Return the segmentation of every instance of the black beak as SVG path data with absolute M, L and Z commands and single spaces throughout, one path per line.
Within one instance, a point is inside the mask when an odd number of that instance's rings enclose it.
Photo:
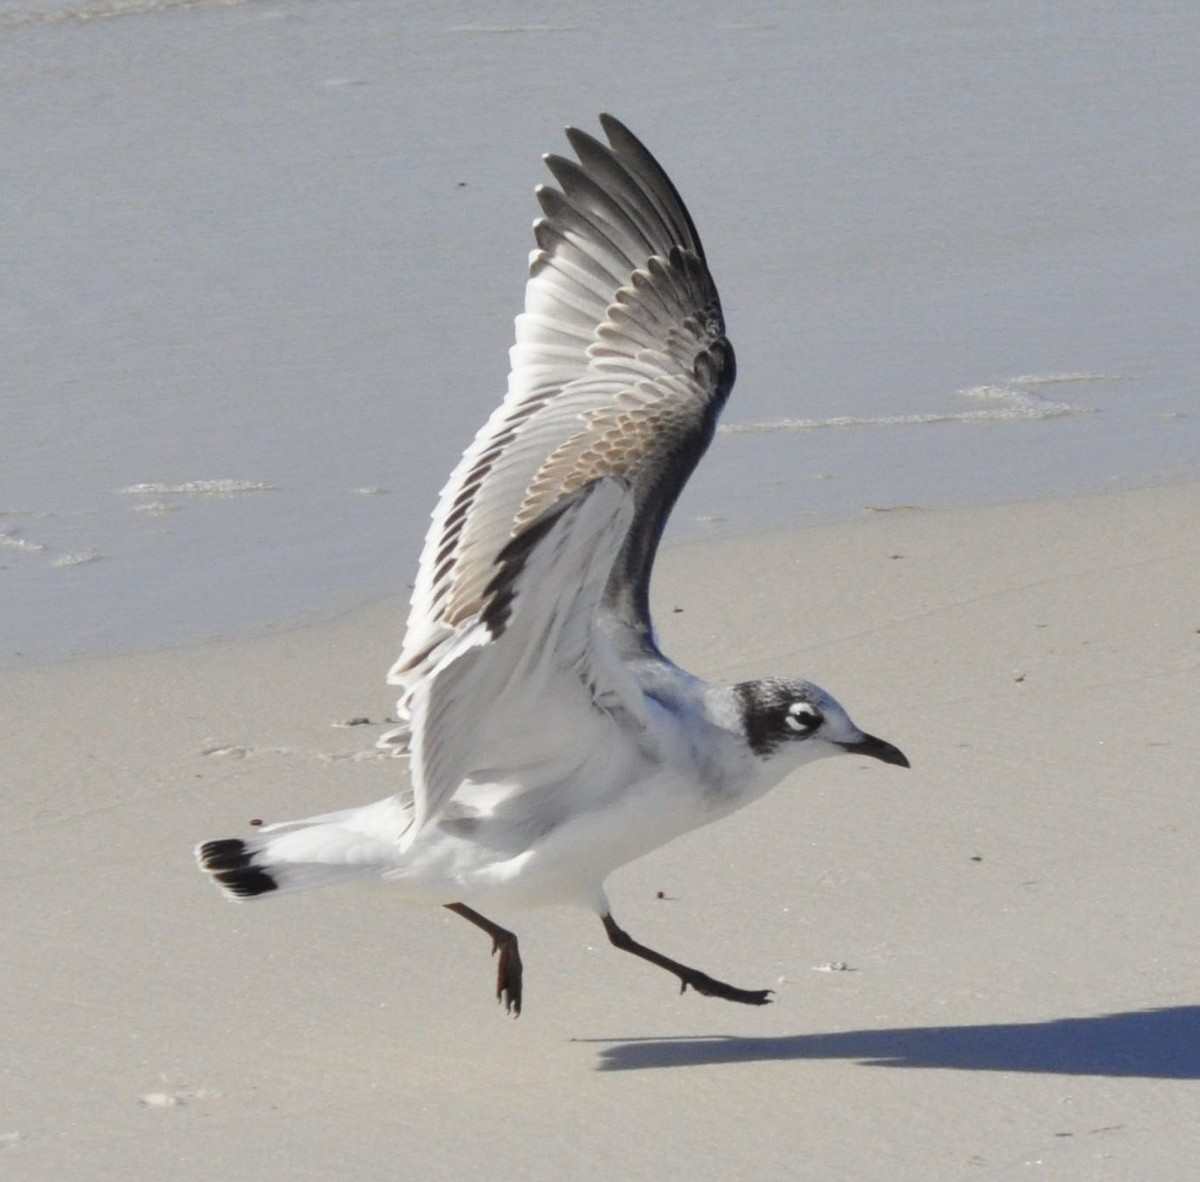
M 853 743 L 839 744 L 848 753 L 869 756 L 885 763 L 905 768 L 912 766 L 906 756 L 895 746 L 881 739 L 871 735 L 864 735 L 860 741 Z

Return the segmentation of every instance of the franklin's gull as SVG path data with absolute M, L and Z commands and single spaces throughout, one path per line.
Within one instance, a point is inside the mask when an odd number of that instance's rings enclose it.
M 506 396 L 466 451 L 440 496 L 423 548 L 402 650 L 387 679 L 400 688 L 399 725 L 379 745 L 410 760 L 411 787 L 378 803 L 260 828 L 250 836 L 203 842 L 198 862 L 233 899 L 242 900 L 353 879 L 383 877 L 408 899 L 446 907 L 487 932 L 498 955 L 497 998 L 515 1015 L 522 1009 L 522 966 L 516 936 L 474 908 L 570 903 L 594 909 L 613 945 L 672 973 L 686 990 L 751 1005 L 766 1004 L 770 991 L 737 988 L 643 946 L 616 924 L 603 888 L 611 871 L 689 831 L 743 808 L 804 763 L 847 752 L 908 768 L 900 749 L 859 729 L 832 695 L 794 677 L 710 685 L 676 666 L 657 647 L 648 601 L 653 561 L 669 512 L 709 442 L 735 377 L 734 355 L 697 231 L 673 183 L 642 143 L 619 120 L 601 115 L 607 145 L 575 128 L 566 132 L 578 161 L 550 154 L 544 159 L 560 188 L 541 187 L 524 311 L 518 318 Z

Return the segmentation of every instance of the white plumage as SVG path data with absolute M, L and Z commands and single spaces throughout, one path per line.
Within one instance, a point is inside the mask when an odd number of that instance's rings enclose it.
M 521 1010 L 522 968 L 515 937 L 476 911 L 474 905 L 578 903 L 597 911 L 613 944 L 673 973 L 685 988 L 749 1004 L 765 1003 L 769 991 L 740 990 L 637 944 L 612 919 L 602 884 L 616 867 L 754 800 L 800 764 L 846 750 L 907 767 L 898 749 L 859 730 L 830 694 L 795 678 L 710 686 L 675 666 L 657 648 L 649 610 L 649 579 L 669 510 L 706 447 L 734 377 L 733 353 L 696 230 L 670 179 L 640 142 L 614 118 L 601 116 L 609 145 L 569 128 L 577 159 L 545 158 L 563 191 L 542 187 L 524 311 L 517 319 L 507 396 L 472 442 L 441 494 L 423 550 L 402 650 L 390 673 L 403 723 L 379 744 L 410 758 L 411 788 L 376 804 L 262 828 L 252 836 L 202 843 L 199 862 L 233 898 L 246 899 L 361 877 L 384 877 L 409 899 L 446 905 L 489 933 L 499 954 L 497 996 L 514 1012 Z

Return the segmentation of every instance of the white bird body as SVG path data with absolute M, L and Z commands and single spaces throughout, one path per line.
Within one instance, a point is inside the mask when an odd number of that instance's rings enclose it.
M 674 973 L 685 987 L 747 1004 L 763 1004 L 769 991 L 742 991 L 639 945 L 614 923 L 603 886 L 613 869 L 755 800 L 804 762 L 846 751 L 908 766 L 898 749 L 861 731 L 829 693 L 798 678 L 711 685 L 682 670 L 659 651 L 650 618 L 649 582 L 657 546 L 673 503 L 708 444 L 734 379 L 733 352 L 696 230 L 674 186 L 648 151 L 616 119 L 601 116 L 609 146 L 569 128 L 579 162 L 546 157 L 563 190 L 538 189 L 543 208 L 505 398 L 472 442 L 441 493 L 421 557 L 404 642 L 388 680 L 401 688 L 399 725 L 379 745 L 410 758 L 411 788 L 374 804 L 263 828 L 252 836 L 205 842 L 197 850 L 200 865 L 234 898 L 242 900 L 355 878 L 383 877 L 408 899 L 447 906 L 489 933 L 500 956 L 497 993 L 511 1011 L 521 1010 L 521 967 L 516 937 L 475 911 L 474 905 L 580 904 L 597 911 L 613 944 Z
M 407 899 L 436 904 L 489 902 L 506 908 L 575 903 L 603 914 L 607 907 L 602 884 L 614 870 L 692 830 L 722 818 L 756 800 L 803 761 L 803 748 L 792 753 L 797 758 L 764 763 L 748 751 L 724 697 L 680 670 L 673 686 L 657 685 L 657 696 L 645 699 L 654 743 L 631 743 L 616 723 L 606 720 L 601 741 L 535 767 L 511 768 L 506 779 L 470 778 L 461 785 L 452 810 L 432 824 L 414 831 L 411 796 L 396 795 L 361 808 L 265 827 L 249 843 L 279 870 L 279 891 L 314 886 L 313 871 L 327 869 L 330 879 L 383 876 Z

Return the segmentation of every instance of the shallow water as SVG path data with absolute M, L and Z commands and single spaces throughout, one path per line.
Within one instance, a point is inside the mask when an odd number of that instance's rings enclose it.
M 0 3 L 0 122 L 5 150 L 0 467 L 0 664 L 179 644 L 317 617 L 407 586 L 433 499 L 453 461 L 502 392 L 512 317 L 518 311 L 541 151 L 563 151 L 562 122 L 593 128 L 599 109 L 621 115 L 661 158 L 692 207 L 722 291 L 741 376 L 722 431 L 679 507 L 671 536 L 682 539 L 836 519 L 897 505 L 938 506 L 1063 493 L 1198 475 L 1200 404 L 1195 342 L 1200 295 L 1200 168 L 1195 113 L 1200 107 L 1200 7 L 1071 3 L 1017 10 L 998 4 L 794 5 L 689 5 L 687 25 L 643 5 L 515 4 L 420 6 L 387 1 Z

